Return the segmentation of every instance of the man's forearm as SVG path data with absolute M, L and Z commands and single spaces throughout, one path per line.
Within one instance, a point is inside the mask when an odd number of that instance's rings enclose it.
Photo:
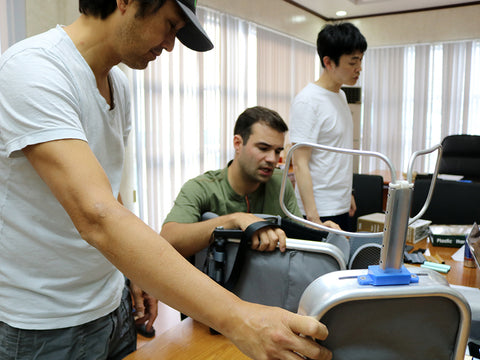
M 220 323 L 214 323 L 214 319 L 221 316 L 217 312 L 219 307 L 233 307 L 239 300 L 233 295 L 226 292 L 213 281 L 189 264 L 167 241 L 122 207 L 110 206 L 102 208 L 105 215 L 102 222 L 95 225 L 95 229 L 86 231 L 86 240 L 97 248 L 114 265 L 130 279 L 151 295 L 165 303 L 173 306 L 180 311 L 214 327 L 218 327 Z M 224 298 L 225 305 L 212 304 L 212 297 L 215 299 Z
M 301 198 L 303 204 L 304 210 L 308 220 L 315 221 L 319 219 L 319 217 L 314 197 L 313 189 L 313 185 L 311 175 L 308 167 L 295 167 L 296 180 L 296 184 L 298 187 Z
M 169 222 L 163 225 L 160 235 L 166 239 L 174 248 L 184 256 L 188 257 L 207 247 L 209 245 L 213 231 L 220 226 L 227 228 L 233 228 L 238 227 L 233 220 L 235 218 L 231 215 L 224 215 L 207 220 L 194 223 L 185 223 Z

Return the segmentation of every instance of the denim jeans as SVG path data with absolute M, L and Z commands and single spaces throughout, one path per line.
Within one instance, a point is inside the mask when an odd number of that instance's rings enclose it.
M 103 317 L 88 323 L 68 328 L 48 330 L 26 330 L 14 328 L 0 321 L 0 359 L 5 360 L 97 360 L 116 359 L 120 360 L 136 349 L 136 333 L 132 310 L 132 305 L 129 290 L 125 286 L 120 306 L 113 312 Z

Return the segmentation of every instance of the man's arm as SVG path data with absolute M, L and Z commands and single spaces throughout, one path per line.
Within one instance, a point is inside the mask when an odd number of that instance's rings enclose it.
M 294 314 L 281 309 L 262 306 L 245 302 L 226 290 L 188 263 L 172 246 L 119 203 L 114 197 L 107 177 L 86 142 L 78 140 L 58 140 L 30 146 L 24 149 L 24 154 L 67 212 L 83 239 L 96 248 L 114 265 L 129 278 L 150 294 L 180 311 L 216 329 L 228 337 L 248 356 L 259 359 L 298 359 L 294 352 L 316 359 L 330 359 L 332 354 L 307 337 L 323 339 L 327 336 L 327 329 L 315 319 Z M 302 334 L 306 337 L 295 335 Z
M 313 189 L 313 185 L 309 165 L 310 157 L 311 159 L 312 148 L 308 147 L 301 147 L 296 149 L 293 155 L 293 163 L 296 185 L 298 187 L 307 220 L 336 229 L 340 230 L 340 227 L 335 223 L 331 221 L 321 222 L 316 205 Z
M 351 203 L 349 211 L 349 216 L 352 217 L 355 215 L 357 209 L 356 204 L 355 198 L 353 194 L 351 196 Z
M 168 222 L 163 225 L 161 230 L 160 235 L 169 241 L 176 250 L 186 257 L 190 256 L 205 248 L 209 245 L 213 231 L 218 227 L 222 226 L 227 229 L 231 229 L 238 228 L 235 221 L 236 214 L 228 214 L 230 215 L 219 216 L 208 220 L 191 223 Z
M 239 212 L 226 215 L 220 216 L 207 220 L 194 223 L 188 223 L 168 222 L 163 225 L 160 235 L 169 241 L 174 247 L 178 251 L 186 257 L 190 256 L 205 248 L 209 245 L 213 231 L 217 228 L 221 226 L 226 229 L 240 229 L 244 230 L 251 224 L 258 221 L 264 220 L 252 214 Z M 286 247 L 286 238 L 285 233 L 280 229 L 264 228 L 256 232 L 252 239 L 252 243 L 251 248 L 260 251 L 273 251 L 278 244 L 281 251 L 285 251 Z
M 154 298 L 145 292 L 133 282 L 129 281 L 129 285 L 130 291 L 132 298 L 132 304 L 135 311 L 135 324 L 140 325 L 145 324 L 145 328 L 147 332 L 152 330 L 153 324 L 158 314 L 158 301 Z M 124 205 L 122 198 L 119 192 L 117 199 L 120 204 Z
M 313 184 L 309 167 L 309 161 L 311 157 L 312 149 L 309 147 L 301 147 L 296 149 L 293 155 L 293 164 L 295 176 L 296 186 L 298 186 L 299 191 L 307 219 L 312 222 L 321 223 L 316 206 L 313 190 Z
M 290 180 L 289 178 L 287 182 L 286 180 L 284 196 L 284 203 L 289 212 L 296 216 L 300 217 L 304 216 L 300 210 L 295 192 L 294 186 Z M 283 171 L 287 171 L 286 169 Z

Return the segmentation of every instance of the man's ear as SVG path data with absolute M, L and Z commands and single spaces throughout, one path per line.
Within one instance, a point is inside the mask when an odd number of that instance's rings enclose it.
M 126 10 L 127 6 L 128 6 L 130 1 L 128 0 L 116 0 L 118 9 L 122 12 L 122 15 Z
M 326 69 L 331 70 L 335 66 L 335 62 L 328 56 L 324 56 L 323 58 L 323 62 L 325 66 Z
M 238 151 L 243 144 L 243 139 L 239 134 L 235 134 L 233 139 L 233 143 L 235 151 L 238 152 Z

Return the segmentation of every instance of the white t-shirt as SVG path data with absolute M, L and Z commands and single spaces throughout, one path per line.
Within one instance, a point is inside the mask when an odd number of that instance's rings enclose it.
M 311 82 L 296 96 L 292 104 L 290 114 L 290 139 L 292 143 L 306 142 L 341 148 L 353 149 L 353 122 L 351 112 L 348 106 L 345 94 L 342 90 L 338 93 L 327 90 Z M 317 209 L 319 216 L 335 216 L 348 212 L 350 208 L 353 171 L 353 157 L 349 155 L 313 149 L 309 164 L 313 185 L 313 190 Z M 296 189 L 297 199 L 301 211 L 305 213 L 297 185 Z
M 0 320 L 14 327 L 26 329 L 48 329 L 74 326 L 94 320 L 115 310 L 119 305 L 125 278 L 101 253 L 82 239 L 65 211 L 32 167 L 21 150 L 28 145 L 60 139 L 79 139 L 87 142 L 108 176 L 114 196 L 118 195 L 121 179 L 125 145 L 130 129 L 130 108 L 127 79 L 120 69 L 114 67 L 109 74 L 115 106 L 111 109 L 99 92 L 93 72 L 63 29 L 59 26 L 49 31 L 21 42 L 8 49 L 0 59 Z M 89 175 L 84 173 L 86 182 Z

